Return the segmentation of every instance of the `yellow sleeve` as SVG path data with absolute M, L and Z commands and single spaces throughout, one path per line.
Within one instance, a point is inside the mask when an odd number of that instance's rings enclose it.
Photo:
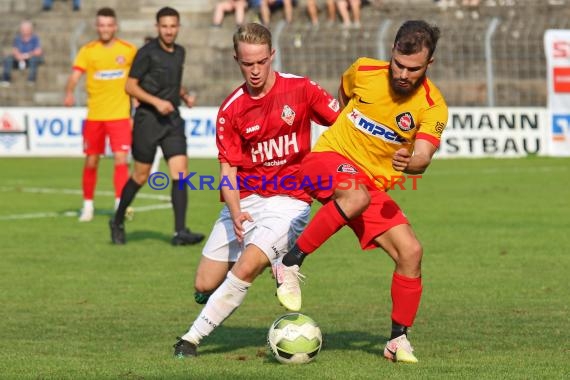
M 86 46 L 83 46 L 79 51 L 75 58 L 73 65 L 73 68 L 81 71 L 84 72 L 87 70 L 88 60 L 88 50 Z
M 448 115 L 448 109 L 443 99 L 438 101 L 431 107 L 426 110 L 422 116 L 418 132 L 416 136 L 417 139 L 423 139 L 427 140 L 437 147 L 438 147 L 443 131 L 447 125 Z
M 342 88 L 344 93 L 349 100 L 352 96 L 352 94 L 355 86 L 354 86 L 356 79 L 356 75 L 359 64 L 359 60 L 357 60 L 343 73 L 342 78 Z

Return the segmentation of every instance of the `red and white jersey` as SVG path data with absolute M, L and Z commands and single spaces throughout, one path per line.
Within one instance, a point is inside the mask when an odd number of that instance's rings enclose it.
M 311 120 L 326 126 L 333 124 L 339 113 L 339 105 L 337 100 L 317 84 L 304 77 L 276 72 L 276 80 L 272 89 L 261 99 L 252 99 L 247 91 L 245 83 L 234 91 L 221 105 L 216 122 L 216 139 L 220 160 L 238 168 L 238 182 L 241 198 L 254 193 L 264 196 L 285 195 L 308 202 L 312 200 L 301 187 L 301 180 L 297 178 L 299 167 L 303 157 L 311 150 Z

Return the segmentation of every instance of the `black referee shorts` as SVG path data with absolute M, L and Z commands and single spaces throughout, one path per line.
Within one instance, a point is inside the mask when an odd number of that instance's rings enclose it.
M 136 161 L 149 164 L 153 163 L 156 152 L 158 146 L 160 146 L 164 156 L 167 161 L 175 155 L 187 155 L 187 142 L 185 132 L 185 123 L 178 111 L 176 111 L 167 116 L 159 115 L 156 111 L 150 110 L 144 107 L 140 107 L 135 111 L 132 144 L 132 156 Z

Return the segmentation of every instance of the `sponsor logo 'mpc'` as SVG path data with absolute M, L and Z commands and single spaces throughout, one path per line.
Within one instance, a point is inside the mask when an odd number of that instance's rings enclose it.
M 367 117 L 354 108 L 347 116 L 351 121 L 355 127 L 364 132 L 375 137 L 391 143 L 400 144 L 406 143 L 406 139 L 401 136 L 389 127 L 379 123 Z

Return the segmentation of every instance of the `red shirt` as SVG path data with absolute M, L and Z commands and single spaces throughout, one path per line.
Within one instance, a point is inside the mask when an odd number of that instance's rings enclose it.
M 339 113 L 338 101 L 318 85 L 307 78 L 276 72 L 276 80 L 274 86 L 263 98 L 253 100 L 247 92 L 245 83 L 228 96 L 220 108 L 217 119 L 216 132 L 216 141 L 219 152 L 218 157 L 220 161 L 238 167 L 238 181 L 241 199 L 253 193 L 264 196 L 285 195 L 311 203 L 311 199 L 301 187 L 301 181 L 297 177 L 300 164 L 303 158 L 311 150 L 311 120 L 326 126 L 333 124 Z M 219 186 L 224 186 L 223 178 Z

